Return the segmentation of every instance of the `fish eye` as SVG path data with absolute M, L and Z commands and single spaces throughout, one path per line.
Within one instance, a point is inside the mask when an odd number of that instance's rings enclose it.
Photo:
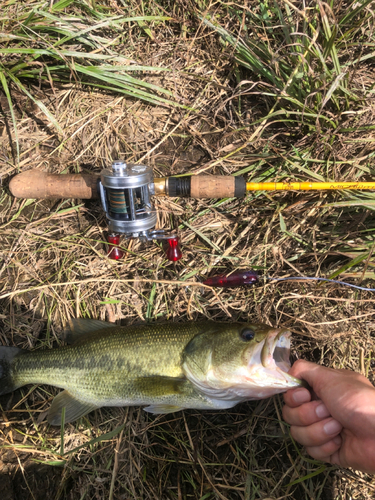
M 241 331 L 240 335 L 241 339 L 242 339 L 245 341 L 251 341 L 253 338 L 254 340 L 255 335 L 254 331 L 249 328 L 245 328 Z

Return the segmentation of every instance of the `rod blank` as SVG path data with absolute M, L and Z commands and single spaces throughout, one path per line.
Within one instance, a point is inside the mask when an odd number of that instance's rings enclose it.
M 248 182 L 246 185 L 246 191 L 270 191 L 287 190 L 285 191 L 294 190 L 301 190 L 305 191 L 312 190 L 375 190 L 375 182 L 299 182 L 279 182 L 275 183 L 271 182 L 258 183 L 252 182 Z

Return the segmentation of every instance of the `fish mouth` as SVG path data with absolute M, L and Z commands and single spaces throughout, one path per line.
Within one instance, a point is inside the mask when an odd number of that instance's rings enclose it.
M 265 369 L 276 371 L 278 375 L 285 380 L 301 385 L 302 381 L 292 376 L 287 373 L 291 367 L 290 358 L 290 341 L 291 333 L 288 329 L 274 329 L 270 331 L 264 341 L 261 352 L 261 363 Z

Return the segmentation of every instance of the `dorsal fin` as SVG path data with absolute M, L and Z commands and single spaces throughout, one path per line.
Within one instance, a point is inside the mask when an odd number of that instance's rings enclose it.
M 77 341 L 85 339 L 95 332 L 101 330 L 118 326 L 118 325 L 104 321 L 92 319 L 73 318 L 69 320 L 69 328 L 71 329 L 64 332 L 64 341 L 68 343 L 68 344 L 72 344 Z

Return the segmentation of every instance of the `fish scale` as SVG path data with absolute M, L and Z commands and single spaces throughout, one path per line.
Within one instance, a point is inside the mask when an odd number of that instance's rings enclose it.
M 161 332 L 159 327 L 140 332 L 138 328 L 118 329 L 114 328 L 105 334 L 101 331 L 97 332 L 88 339 L 84 339 L 75 344 L 57 349 L 32 351 L 23 356 L 16 358 L 13 368 L 15 383 L 20 386 L 26 384 L 31 380 L 38 384 L 47 384 L 77 392 L 83 392 L 93 400 L 106 399 L 123 399 L 129 390 L 133 380 L 143 376 L 148 377 L 155 375 L 169 377 L 182 377 L 181 360 L 182 347 L 199 331 L 188 331 L 182 327 L 177 331 L 169 326 Z M 159 363 L 162 357 L 163 363 Z
M 231 407 L 240 401 L 253 398 L 254 394 L 250 380 L 246 381 L 246 372 L 252 352 L 258 352 L 271 332 L 278 332 L 267 325 L 225 324 L 210 322 L 168 323 L 122 327 L 94 320 L 72 320 L 72 331 L 67 338 L 72 344 L 60 348 L 26 351 L 14 348 L 0 347 L 0 395 L 27 384 L 46 384 L 65 389 L 53 401 L 48 417 L 49 423 L 60 424 L 63 407 L 65 410 L 65 422 L 72 421 L 94 409 L 106 406 L 149 405 L 146 410 L 156 413 L 167 413 L 185 408 L 206 409 L 222 409 Z M 283 385 L 273 392 L 285 391 L 291 383 L 285 374 Z M 241 334 L 247 332 L 247 339 Z

